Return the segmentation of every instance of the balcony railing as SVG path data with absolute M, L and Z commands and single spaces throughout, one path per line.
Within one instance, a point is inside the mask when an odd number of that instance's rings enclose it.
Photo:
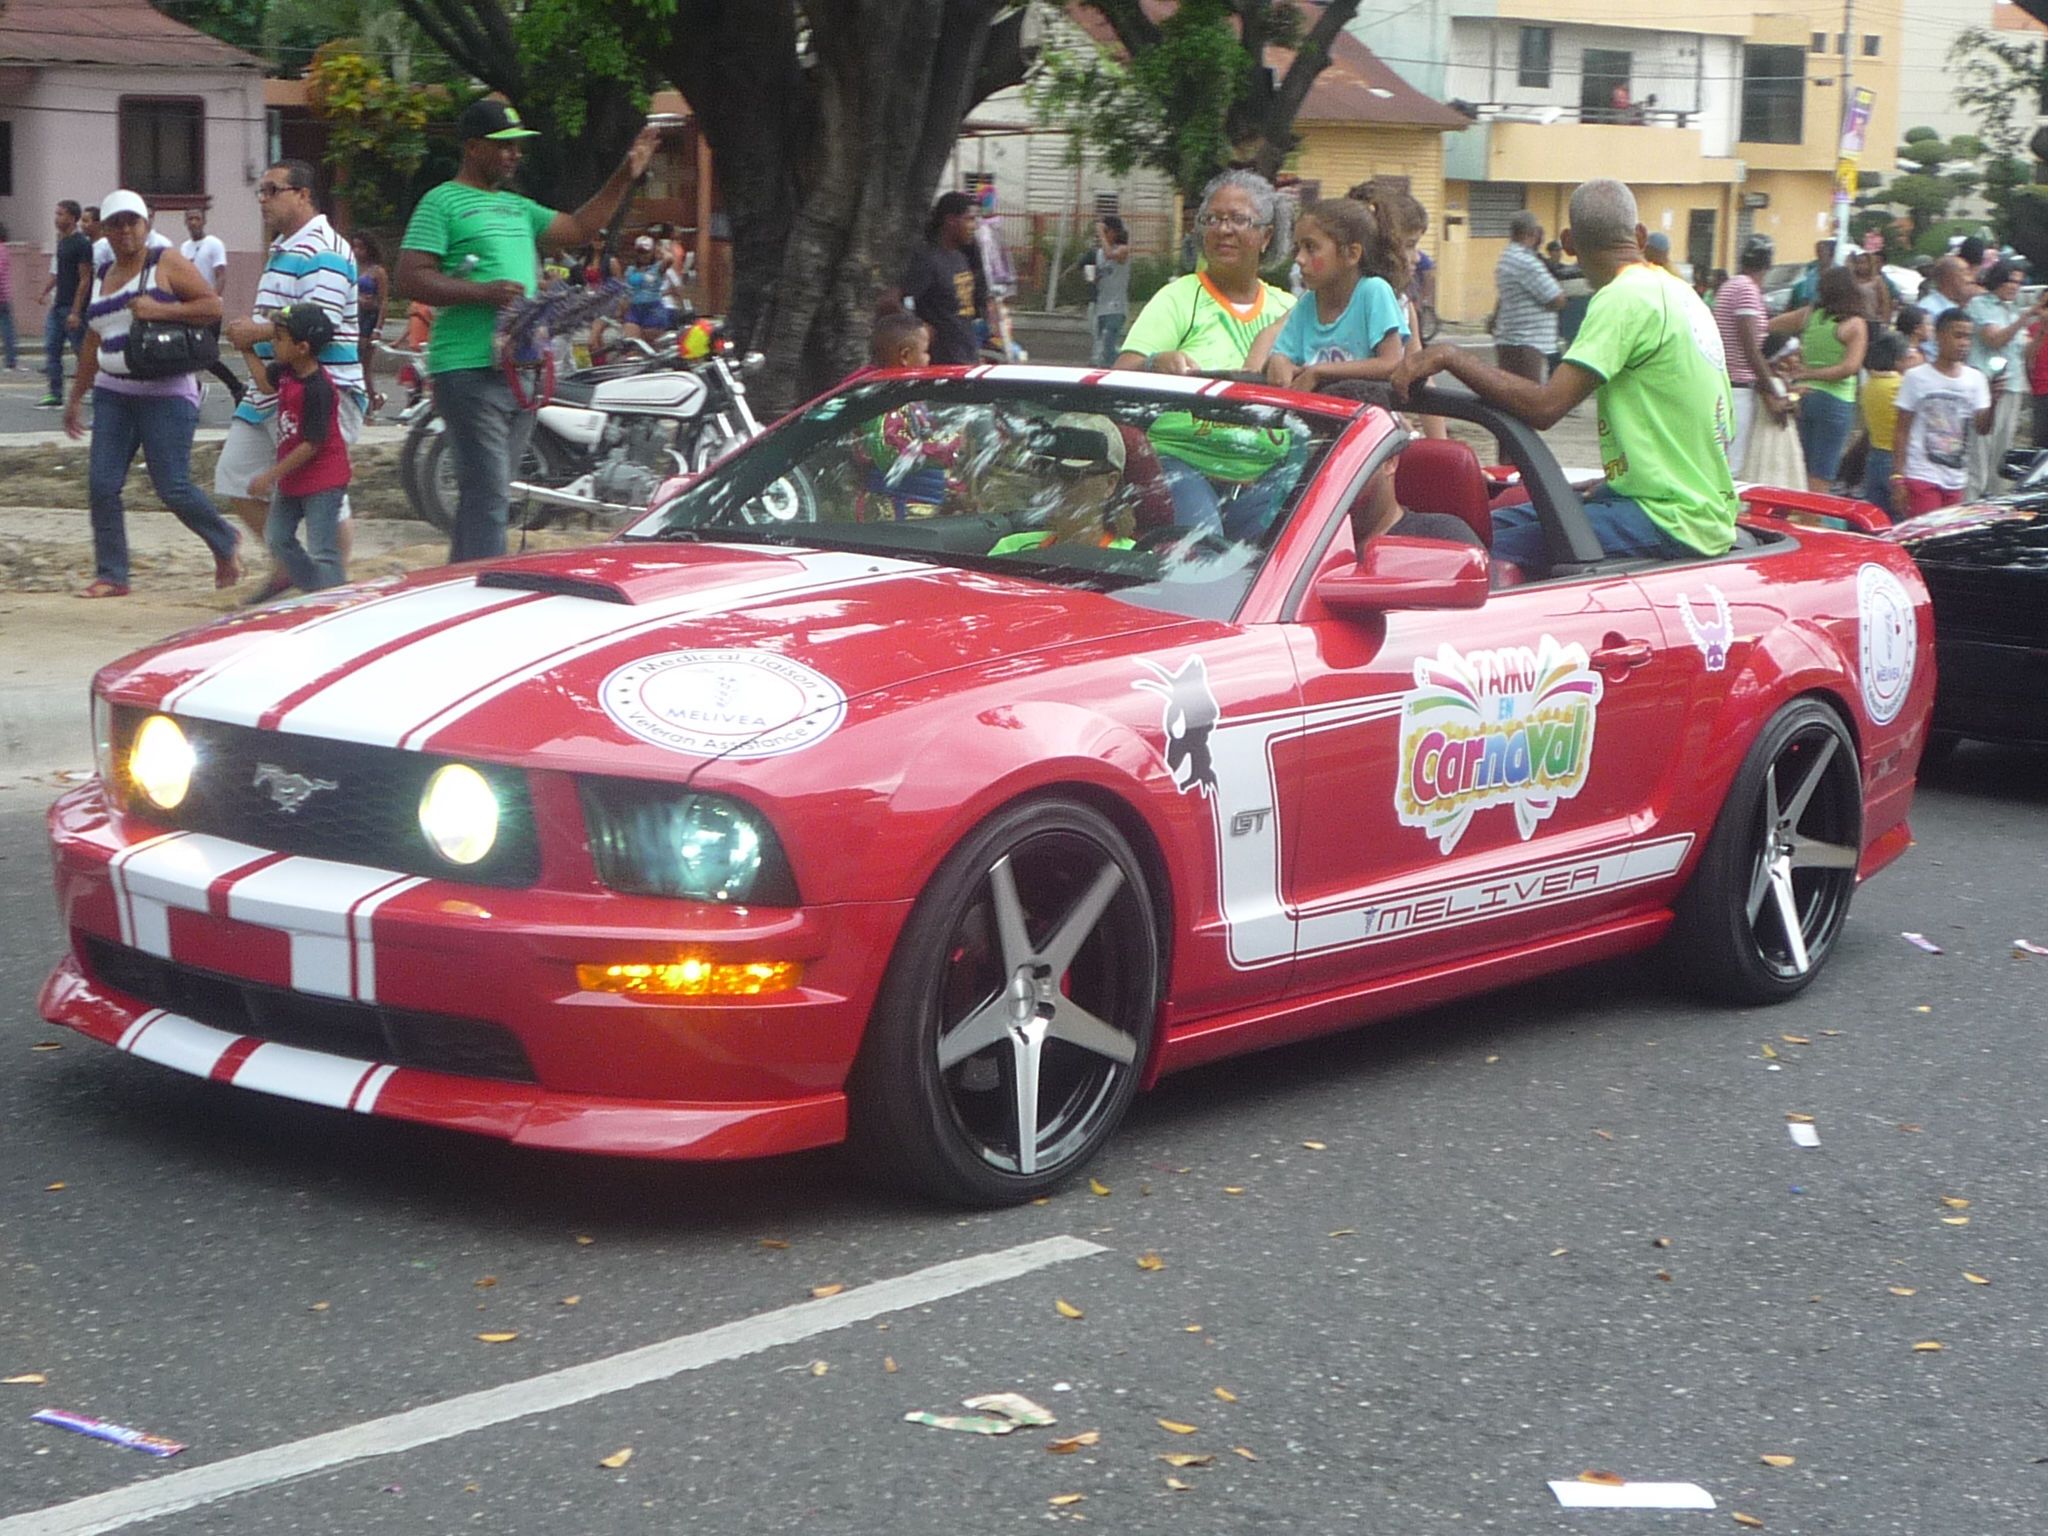
M 1650 103 L 1600 108 L 1564 105 L 1536 105 L 1513 103 L 1460 103 L 1480 122 L 1505 122 L 1544 125 L 1563 123 L 1660 127 L 1682 129 L 1693 127 L 1701 114 L 1695 110 L 1662 108 Z

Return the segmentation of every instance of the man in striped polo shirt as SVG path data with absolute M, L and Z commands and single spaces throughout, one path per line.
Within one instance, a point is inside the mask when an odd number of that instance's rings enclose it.
M 344 442 L 352 445 L 358 436 L 367 399 L 357 345 L 357 273 L 351 246 L 318 210 L 314 167 L 303 160 L 282 160 L 266 168 L 255 189 L 271 244 L 251 317 L 230 322 L 222 334 L 231 345 L 268 363 L 271 357 L 272 315 L 293 304 L 317 304 L 334 321 L 335 339 L 318 358 L 332 380 L 339 397 L 338 417 Z M 237 514 L 261 536 L 267 519 L 267 502 L 249 495 L 250 479 L 274 466 L 277 458 L 277 396 L 251 389 L 235 409 L 216 470 L 215 494 L 231 501 Z M 290 578 L 276 568 L 250 601 L 262 602 L 290 588 Z M 337 541 L 345 568 L 352 542 L 345 501 Z
M 1546 360 L 1558 350 L 1558 313 L 1567 303 L 1562 288 L 1539 257 L 1543 230 L 1534 213 L 1523 208 L 1510 216 L 1509 242 L 1496 266 L 1497 306 L 1494 330 L 1497 363 L 1502 369 L 1541 385 L 1546 379 Z

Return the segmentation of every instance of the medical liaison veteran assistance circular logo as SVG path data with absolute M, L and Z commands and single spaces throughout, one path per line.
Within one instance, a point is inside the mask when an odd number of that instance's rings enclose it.
M 607 713 L 626 731 L 655 745 L 696 756 L 753 759 L 787 754 L 813 745 L 834 731 L 846 715 L 846 696 L 834 683 L 803 663 L 773 653 L 745 650 L 686 650 L 646 657 L 615 670 L 603 683 L 600 696 Z
M 1857 578 L 1860 678 L 1866 708 L 1873 722 L 1887 725 L 1899 715 L 1914 677 L 1918 628 L 1912 599 L 1900 580 L 1877 564 L 1863 564 Z

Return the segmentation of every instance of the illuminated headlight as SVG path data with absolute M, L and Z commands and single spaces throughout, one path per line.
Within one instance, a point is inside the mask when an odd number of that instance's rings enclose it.
M 500 806 L 490 785 L 477 770 L 461 763 L 450 763 L 437 770 L 429 779 L 422 794 L 418 812 L 419 825 L 430 846 L 447 861 L 467 867 L 487 857 L 497 839 Z
M 128 755 L 128 778 L 152 804 L 163 810 L 172 810 L 186 798 L 196 763 L 195 754 L 182 729 L 168 716 L 156 713 L 144 720 L 136 733 Z
M 746 804 L 727 796 L 685 791 L 669 786 L 622 780 L 584 780 L 582 794 L 591 849 L 599 878 L 612 889 L 635 894 L 670 896 L 711 902 L 793 906 L 799 900 L 782 847 L 766 819 Z

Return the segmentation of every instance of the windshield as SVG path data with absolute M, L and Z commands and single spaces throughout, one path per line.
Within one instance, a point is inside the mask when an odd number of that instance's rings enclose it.
M 783 544 L 871 552 L 1103 591 L 1147 608 L 1225 620 L 1234 614 L 1344 420 L 1245 402 L 1087 384 L 1047 385 L 1002 379 L 879 379 L 830 397 L 723 461 L 626 532 L 628 538 Z

